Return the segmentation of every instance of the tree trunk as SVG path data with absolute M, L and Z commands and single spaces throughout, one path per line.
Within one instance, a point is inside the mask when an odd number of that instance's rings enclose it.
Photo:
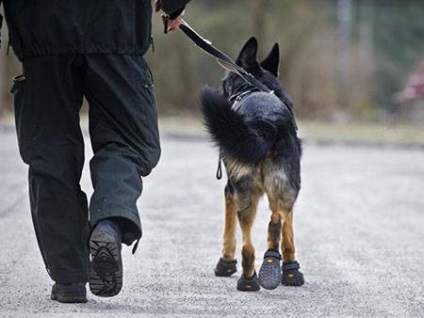
M 266 11 L 268 0 L 249 0 L 249 4 L 251 12 L 252 21 L 254 34 L 257 37 L 258 41 L 264 43 L 266 40 Z M 260 48 L 264 46 L 260 46 Z

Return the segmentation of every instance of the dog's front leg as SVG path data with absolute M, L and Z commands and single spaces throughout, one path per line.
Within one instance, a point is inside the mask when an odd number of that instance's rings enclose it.
M 299 270 L 300 266 L 295 257 L 294 233 L 293 230 L 293 209 L 284 212 L 284 217 L 282 233 L 283 238 L 281 248 L 283 255 L 283 264 L 282 268 L 283 272 L 282 277 L 282 284 L 289 286 L 300 286 L 304 284 L 304 278 L 303 274 Z

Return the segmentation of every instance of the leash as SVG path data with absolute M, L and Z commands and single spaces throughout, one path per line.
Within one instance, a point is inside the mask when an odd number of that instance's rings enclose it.
M 274 93 L 264 85 L 253 76 L 238 65 L 227 55 L 213 46 L 211 42 L 200 35 L 185 21 L 181 19 L 181 24 L 179 27 L 188 38 L 194 42 L 196 46 L 200 48 L 209 55 L 215 58 L 219 65 L 225 69 L 238 75 L 248 83 L 256 87 L 261 91 L 270 93 Z

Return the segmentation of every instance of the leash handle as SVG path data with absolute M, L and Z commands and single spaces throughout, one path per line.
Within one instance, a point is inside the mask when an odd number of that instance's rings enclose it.
M 168 33 L 168 30 L 169 18 L 170 20 L 169 15 L 163 14 L 161 14 L 162 21 L 163 23 L 164 29 L 163 33 L 166 34 Z

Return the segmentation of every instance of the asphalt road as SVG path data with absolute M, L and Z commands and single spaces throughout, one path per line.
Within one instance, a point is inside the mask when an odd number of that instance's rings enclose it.
M 280 287 L 273 291 L 262 290 L 255 293 L 243 293 L 235 290 L 240 271 L 230 278 L 215 278 L 212 270 L 220 255 L 223 220 L 223 182 L 214 179 L 217 160 L 216 150 L 203 138 L 176 138 L 164 135 L 162 161 L 153 174 L 144 180 L 145 189 L 139 204 L 142 219 L 144 235 L 136 254 L 132 256 L 129 248 L 124 248 L 124 287 L 119 295 L 110 299 L 98 298 L 90 294 L 88 304 L 62 304 L 49 300 L 51 282 L 43 267 L 31 223 L 27 195 L 26 168 L 19 159 L 14 131 L 10 129 L 0 129 L 0 317 L 7 317 L 70 317 L 189 316 L 312 317 L 329 316 L 424 317 L 424 151 L 393 148 L 383 148 L 305 145 L 302 163 L 303 187 L 295 209 L 295 227 L 297 255 L 307 282 L 303 287 Z M 252 236 L 257 250 L 257 269 L 266 245 L 266 227 L 269 217 L 266 200 L 262 200 Z M 84 172 L 82 183 L 87 193 L 91 192 L 88 170 Z

